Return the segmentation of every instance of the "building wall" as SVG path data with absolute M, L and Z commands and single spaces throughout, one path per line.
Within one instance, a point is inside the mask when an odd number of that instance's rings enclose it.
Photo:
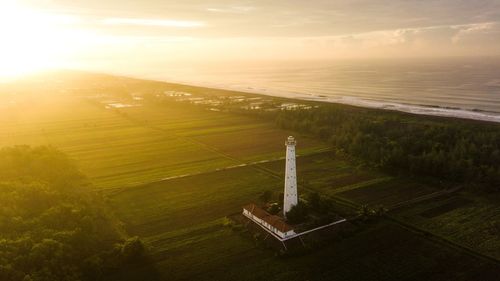
M 251 219 L 257 223 L 263 226 L 278 236 L 282 238 L 286 238 L 287 237 L 295 234 L 296 233 L 292 230 L 289 231 L 285 233 L 268 224 L 268 223 L 259 218 L 255 216 L 249 211 L 245 209 L 243 211 L 243 215 Z
M 284 216 L 294 206 L 298 203 L 297 187 L 296 170 L 296 164 L 295 147 L 296 143 L 294 137 L 289 137 L 286 142 L 286 163 L 285 176 L 284 199 L 284 203 L 283 208 Z

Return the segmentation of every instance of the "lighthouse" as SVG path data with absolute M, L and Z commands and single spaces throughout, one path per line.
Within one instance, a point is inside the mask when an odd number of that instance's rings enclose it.
M 284 195 L 284 199 L 283 212 L 285 216 L 290 210 L 293 206 L 297 205 L 298 201 L 297 188 L 296 167 L 295 150 L 296 142 L 293 136 L 289 136 L 285 142 L 286 148 L 286 165 Z

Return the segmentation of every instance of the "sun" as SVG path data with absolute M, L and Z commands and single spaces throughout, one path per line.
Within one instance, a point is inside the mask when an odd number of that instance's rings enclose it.
M 61 21 L 55 16 L 28 8 L 13 1 L 0 0 L 0 77 L 12 77 L 58 67 L 64 54 L 69 46 L 65 45 L 65 31 L 58 23 Z

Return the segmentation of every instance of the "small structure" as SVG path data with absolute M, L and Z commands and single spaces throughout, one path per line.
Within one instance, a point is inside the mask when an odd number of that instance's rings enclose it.
M 254 204 L 250 204 L 243 207 L 243 215 L 253 221 L 282 239 L 290 237 L 296 235 L 294 229 L 284 221 L 281 217 L 274 215 L 270 214 L 261 208 Z
M 283 217 L 269 214 L 268 212 L 254 204 L 249 204 L 243 207 L 243 215 L 258 225 L 283 243 L 284 248 L 286 249 L 285 241 L 292 239 L 298 238 L 302 240 L 302 236 L 316 231 L 346 222 L 347 220 L 343 218 L 333 222 L 297 233 L 295 231 L 292 226 L 288 225 L 285 221 L 284 218 L 291 209 L 298 204 L 297 182 L 296 171 L 296 163 L 295 148 L 296 142 L 293 136 L 289 136 L 285 142 L 286 148 L 286 162 L 283 210 Z
M 297 186 L 296 169 L 295 148 L 296 142 L 293 136 L 289 136 L 285 143 L 286 147 L 286 162 L 285 177 L 284 198 L 283 213 L 286 217 L 286 213 L 290 211 L 292 207 L 298 204 Z

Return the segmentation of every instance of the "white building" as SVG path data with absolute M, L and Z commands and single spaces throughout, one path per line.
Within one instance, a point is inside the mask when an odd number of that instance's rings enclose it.
M 284 199 L 283 212 L 286 217 L 286 212 L 289 212 L 292 207 L 298 204 L 297 185 L 296 171 L 296 167 L 295 150 L 296 142 L 293 136 L 289 136 L 285 143 L 286 147 L 286 165 L 284 195 Z
M 256 223 L 283 239 L 292 236 L 296 234 L 293 228 L 284 221 L 280 216 L 272 215 L 267 212 L 254 204 L 250 204 L 243 207 L 243 215 L 244 215 Z
M 285 222 L 283 218 L 275 215 L 271 215 L 267 212 L 254 204 L 250 204 L 243 207 L 243 215 L 247 217 L 267 230 L 282 239 L 296 235 L 296 234 L 293 228 Z M 296 141 L 292 136 L 288 136 L 286 143 L 286 167 L 285 180 L 284 197 L 283 214 L 285 215 L 294 206 L 298 203 L 297 187 L 295 153 L 295 149 Z

